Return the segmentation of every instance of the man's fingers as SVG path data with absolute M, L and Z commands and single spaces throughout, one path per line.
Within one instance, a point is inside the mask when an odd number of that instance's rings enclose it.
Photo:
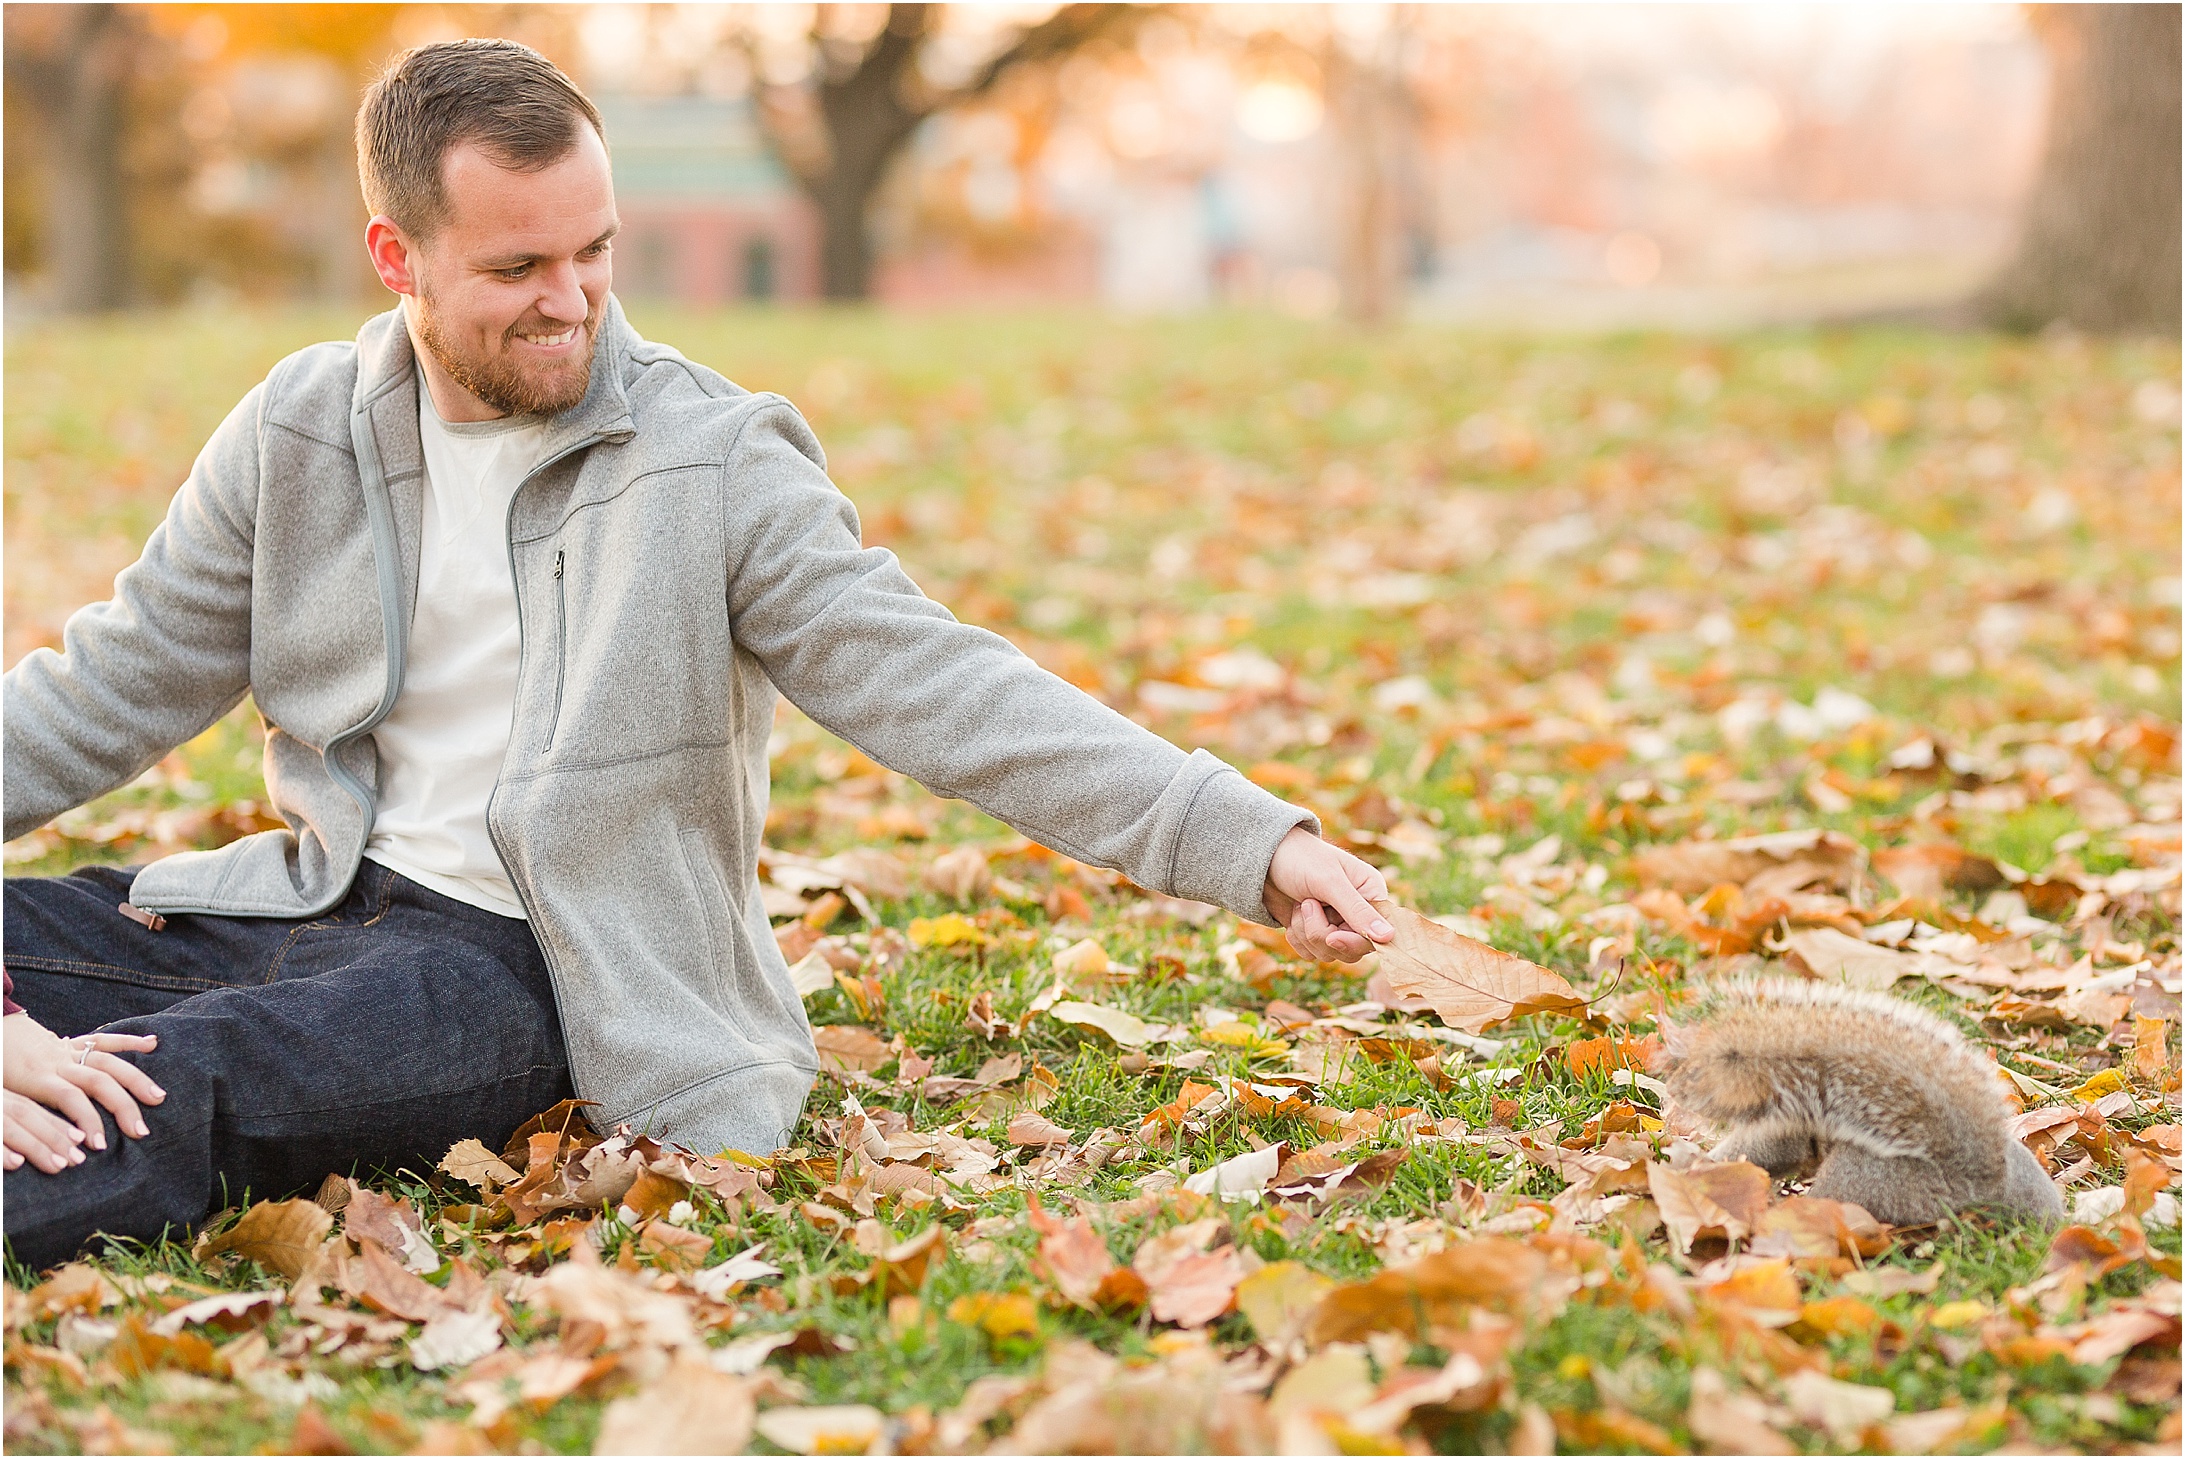
M 1356 887 L 1346 881 L 1338 888 L 1330 888 L 1328 899 L 1335 911 L 1350 928 L 1378 941 L 1386 941 L 1394 936 L 1394 929 L 1373 907 Z

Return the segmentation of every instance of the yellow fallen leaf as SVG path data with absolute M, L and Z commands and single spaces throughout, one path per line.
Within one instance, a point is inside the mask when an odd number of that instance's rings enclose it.
M 976 1293 L 957 1298 L 946 1311 L 950 1320 L 968 1326 L 978 1326 L 994 1339 L 1036 1335 L 1038 1331 L 1037 1306 L 1027 1293 Z
M 2112 1067 L 2100 1071 L 2082 1084 L 2070 1091 L 2072 1097 L 2083 1102 L 2090 1102 L 2127 1087 L 2127 1075 L 2121 1067 Z
M 981 947 L 991 945 L 992 937 L 962 914 L 951 912 L 932 918 L 915 918 L 908 924 L 907 935 L 913 946 L 921 948 Z
M 1938 1305 L 1929 1313 L 1929 1326 L 1946 1329 L 1956 1329 L 1982 1320 L 1988 1315 L 1988 1308 L 1984 1303 L 1974 1300 L 1961 1300 Z

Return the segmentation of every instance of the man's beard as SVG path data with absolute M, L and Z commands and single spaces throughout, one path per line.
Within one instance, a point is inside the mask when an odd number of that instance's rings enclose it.
M 510 416 L 551 416 L 576 406 L 587 393 L 593 352 L 596 347 L 597 310 L 591 311 L 581 326 L 581 354 L 573 354 L 561 369 L 550 372 L 527 372 L 508 354 L 482 359 L 467 358 L 439 327 L 429 292 L 418 295 L 417 325 L 419 339 L 445 374 L 483 403 Z

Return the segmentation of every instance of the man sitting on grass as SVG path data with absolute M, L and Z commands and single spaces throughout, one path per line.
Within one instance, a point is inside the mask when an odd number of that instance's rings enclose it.
M 220 425 L 114 597 L 71 618 L 62 652 L 34 651 L 5 676 L 5 833 L 11 839 L 131 779 L 251 695 L 265 722 L 267 794 L 289 827 L 143 866 L 6 882 L 6 1112 L 5 1230 L 20 1260 L 48 1265 L 100 1232 L 150 1239 L 230 1201 L 307 1189 L 331 1171 L 429 1164 L 459 1137 L 504 1138 L 525 1116 L 574 1093 L 605 1127 L 627 1122 L 700 1151 L 776 1149 L 796 1123 L 818 1060 L 756 884 L 776 691 L 877 760 L 1081 860 L 1288 930 L 1307 956 L 1354 959 L 1389 932 L 1368 903 L 1385 889 L 1372 867 L 1318 839 L 1310 814 L 1273 798 L 1203 750 L 1186 755 L 922 596 L 887 550 L 867 547 L 804 419 L 781 397 L 751 393 L 632 332 L 608 290 L 616 212 L 599 114 L 566 77 L 521 45 L 472 40 L 409 51 L 367 92 L 357 126 L 370 258 L 400 308 L 280 362 Z

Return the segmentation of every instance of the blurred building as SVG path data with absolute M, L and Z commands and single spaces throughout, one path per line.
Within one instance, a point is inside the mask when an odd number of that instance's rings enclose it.
M 594 97 L 607 126 L 622 230 L 615 243 L 617 293 L 630 298 L 670 299 L 698 306 L 753 301 L 809 299 L 819 293 L 818 226 L 809 205 L 765 146 L 746 98 L 602 94 Z

